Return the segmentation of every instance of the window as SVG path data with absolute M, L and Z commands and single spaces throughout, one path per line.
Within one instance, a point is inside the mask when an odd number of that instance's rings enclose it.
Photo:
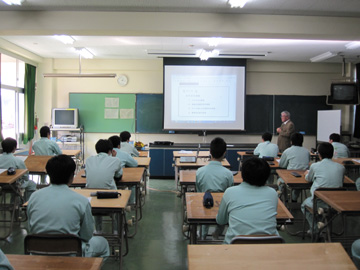
M 0 55 L 1 61 L 0 65 L 1 67 L 1 99 L 2 121 L 2 131 L 4 138 L 11 137 L 19 141 L 20 133 L 24 133 L 24 86 L 25 63 L 22 61 L 12 57 L 2 54 Z

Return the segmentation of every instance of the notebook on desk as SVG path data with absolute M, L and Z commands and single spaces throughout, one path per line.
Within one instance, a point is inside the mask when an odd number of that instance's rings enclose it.
M 199 144 L 196 156 L 184 156 L 180 157 L 180 163 L 196 163 L 197 161 L 197 159 L 199 155 L 200 148 L 200 144 Z

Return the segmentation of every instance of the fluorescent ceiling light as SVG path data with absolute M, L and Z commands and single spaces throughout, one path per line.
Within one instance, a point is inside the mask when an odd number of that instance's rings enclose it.
M 3 2 L 9 5 L 21 5 L 23 1 L 24 0 L 2 0 Z
M 65 44 L 73 44 L 75 40 L 73 37 L 66 35 L 54 35 L 55 38 L 59 40 Z
M 359 47 L 360 47 L 360 41 L 355 41 L 345 44 L 346 49 L 351 49 L 349 50 L 354 49 L 355 49 Z
M 317 62 L 325 60 L 331 58 L 338 55 L 336 54 L 338 53 L 334 53 L 329 51 L 314 57 L 309 60 L 312 62 Z
M 237 7 L 243 8 L 247 2 L 251 1 L 249 0 L 228 0 L 228 2 L 231 6 L 231 8 L 239 8 Z
M 203 49 L 198 52 L 198 58 L 199 56 L 200 60 L 205 61 L 209 59 L 211 57 L 215 57 L 219 55 L 219 51 L 218 50 L 214 50 L 208 51 Z
M 94 54 L 90 52 L 87 48 L 75 48 L 76 52 L 83 57 L 87 59 L 92 59 L 94 56 Z

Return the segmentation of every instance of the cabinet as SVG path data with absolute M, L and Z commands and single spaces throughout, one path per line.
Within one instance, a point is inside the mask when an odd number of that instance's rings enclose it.
M 70 156 L 74 156 L 77 164 L 84 164 L 85 149 L 84 140 L 84 129 L 82 125 L 80 128 L 66 129 L 58 129 L 50 128 L 51 134 L 51 139 L 53 139 L 57 142 L 64 153 L 68 152 Z M 74 150 L 79 150 L 80 152 L 79 153 L 75 155 L 73 154 Z M 79 151 L 74 151 L 77 152 Z

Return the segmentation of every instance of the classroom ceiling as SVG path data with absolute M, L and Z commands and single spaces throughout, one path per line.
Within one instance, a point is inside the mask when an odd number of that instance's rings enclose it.
M 231 8 L 227 0 L 95 0 L 24 0 L 21 6 L 10 6 L 0 1 L 0 11 L 81 11 L 96 12 L 100 11 L 111 12 L 164 12 L 197 13 L 234 14 L 254 14 L 308 16 L 325 16 L 355 18 L 360 18 L 360 0 L 252 0 L 246 4 L 244 8 Z M 45 58 L 74 58 L 78 57 L 73 48 L 78 47 L 87 47 L 98 59 L 151 59 L 164 56 L 181 56 L 194 57 L 198 51 L 203 48 L 210 49 L 208 44 L 210 37 L 191 37 L 183 36 L 179 37 L 149 36 L 99 36 L 73 35 L 75 42 L 71 45 L 66 45 L 60 42 L 52 36 L 43 35 L 25 36 L 9 34 L 0 37 L 6 40 Z M 242 57 L 268 61 L 292 61 L 309 62 L 310 58 L 329 51 L 334 52 L 336 56 L 324 62 L 341 62 L 345 56 L 347 62 L 359 62 L 360 48 L 348 51 L 345 46 L 352 40 L 335 40 L 293 39 L 221 38 L 216 48 L 220 53 L 220 57 Z M 255 56 L 262 53 L 267 56 Z

